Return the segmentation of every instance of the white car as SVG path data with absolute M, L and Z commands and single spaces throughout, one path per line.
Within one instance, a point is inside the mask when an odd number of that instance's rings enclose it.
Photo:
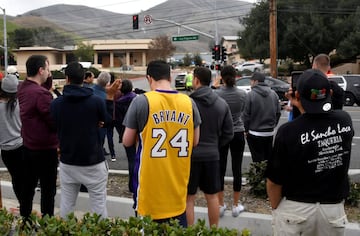
M 252 62 L 245 62 L 241 64 L 235 67 L 235 68 L 237 71 L 241 71 L 248 70 L 252 72 L 260 72 L 264 70 L 264 65 L 260 63 Z

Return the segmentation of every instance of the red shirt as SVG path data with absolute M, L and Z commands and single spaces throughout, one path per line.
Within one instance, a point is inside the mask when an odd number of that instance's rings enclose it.
M 24 146 L 30 149 L 37 150 L 53 149 L 58 147 L 58 142 L 55 125 L 50 113 L 50 105 L 53 99 L 52 94 L 46 89 L 35 82 L 30 80 L 24 80 L 19 89 L 18 93 L 18 97 L 20 108 L 20 116 L 22 124 L 22 128 L 21 133 L 23 138 Z

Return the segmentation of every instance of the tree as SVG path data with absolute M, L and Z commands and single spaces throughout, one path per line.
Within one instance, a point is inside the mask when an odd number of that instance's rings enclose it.
M 73 37 L 63 32 L 57 31 L 49 27 L 40 27 L 36 28 L 22 28 L 16 29 L 12 32 L 9 33 L 9 40 L 8 40 L 10 48 L 28 47 L 36 45 L 39 46 L 48 46 L 56 48 L 62 48 L 66 45 L 74 45 L 75 41 L 74 41 Z
M 311 61 L 314 56 L 320 53 L 329 53 L 337 49 L 344 56 L 354 57 L 360 54 L 359 35 L 359 27 L 353 27 L 359 25 L 359 9 L 357 0 L 319 0 L 315 1 L 311 0 L 304 0 L 300 3 L 295 0 L 277 0 L 277 32 L 278 58 L 283 59 L 292 58 L 294 61 L 303 63 L 310 67 Z M 238 43 L 240 53 L 245 59 L 256 58 L 263 59 L 269 57 L 269 1 L 262 0 L 250 11 L 249 15 L 241 20 L 245 27 L 244 31 L 239 32 L 240 39 Z
M 22 28 L 18 28 L 20 29 L 15 29 L 13 32 L 9 33 L 9 43 L 10 47 L 14 48 L 25 47 L 29 47 L 34 45 L 34 37 L 32 29 Z
M 94 52 L 93 45 L 87 45 L 83 43 L 79 43 L 77 46 L 77 48 L 74 52 L 74 54 L 80 62 L 81 61 L 88 61 L 92 62 L 93 60 Z
M 353 31 L 348 34 L 345 38 L 346 39 L 342 40 L 337 49 L 337 53 L 342 57 L 349 58 L 356 58 L 360 53 L 360 20 L 359 22 L 360 16 L 360 7 L 358 7 L 357 10 L 356 14 L 353 15 L 351 20 L 350 21 L 350 25 L 352 21 L 353 23 Z
M 197 53 L 193 56 L 193 60 L 196 66 L 200 66 L 204 63 L 201 62 L 203 61 L 199 53 Z
M 165 60 L 165 62 L 168 57 L 172 56 L 176 48 L 172 43 L 170 39 L 165 35 L 164 35 L 156 37 L 151 43 L 150 42 L 148 57 L 149 55 L 150 60 L 158 59 Z
M 48 46 L 56 48 L 62 48 L 67 45 L 74 45 L 75 43 L 74 39 L 69 35 L 53 29 L 49 27 L 39 27 L 33 29 L 34 41 L 35 45 L 44 46 Z
M 255 8 L 253 8 L 248 16 L 239 21 L 245 26 L 245 29 L 238 34 L 239 38 L 237 41 L 239 51 L 243 58 L 248 59 L 246 60 L 257 58 L 262 61 L 270 56 L 269 43 L 269 15 L 268 11 L 269 7 L 268 1 L 262 1 L 257 4 Z
M 184 67 L 185 66 L 190 66 L 192 62 L 192 58 L 190 54 L 188 53 L 187 52 L 183 58 Z

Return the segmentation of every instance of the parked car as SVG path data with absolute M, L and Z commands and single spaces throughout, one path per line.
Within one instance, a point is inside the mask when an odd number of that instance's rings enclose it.
M 252 62 L 245 62 L 239 65 L 235 66 L 235 68 L 237 71 L 241 71 L 248 70 L 252 72 L 260 72 L 264 70 L 264 65 L 260 63 Z
M 280 100 L 282 101 L 286 101 L 288 99 L 285 97 L 285 93 L 289 90 L 290 85 L 286 82 L 283 81 L 279 79 L 274 78 L 267 76 L 264 82 L 270 86 L 272 90 L 274 90 L 278 95 Z M 236 85 L 238 89 L 242 89 L 246 92 L 252 91 L 251 90 L 250 80 L 251 76 L 244 76 L 236 80 Z
M 347 106 L 353 106 L 355 103 L 360 106 L 360 74 L 345 74 L 343 75 L 329 75 L 328 77 L 329 79 L 334 81 L 345 91 L 344 98 L 344 105 Z

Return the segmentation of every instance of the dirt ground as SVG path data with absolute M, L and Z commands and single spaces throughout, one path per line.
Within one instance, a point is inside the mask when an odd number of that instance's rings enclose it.
M 242 187 L 240 201 L 245 207 L 245 211 L 249 212 L 267 214 L 271 214 L 271 208 L 268 200 L 260 198 L 255 197 L 249 193 L 250 188 L 249 184 Z M 132 194 L 128 191 L 128 177 L 114 174 L 109 174 L 109 177 L 107 189 L 107 194 L 110 196 L 132 198 Z M 349 222 L 360 222 L 360 206 L 354 207 L 346 206 L 346 211 Z M 225 202 L 228 207 L 227 210 L 231 210 L 232 200 L 232 184 L 226 183 L 225 188 L 224 195 Z M 206 207 L 206 202 L 202 192 L 198 192 L 196 199 L 196 206 Z M 6 172 L 0 172 L 0 180 L 10 181 L 10 175 Z

